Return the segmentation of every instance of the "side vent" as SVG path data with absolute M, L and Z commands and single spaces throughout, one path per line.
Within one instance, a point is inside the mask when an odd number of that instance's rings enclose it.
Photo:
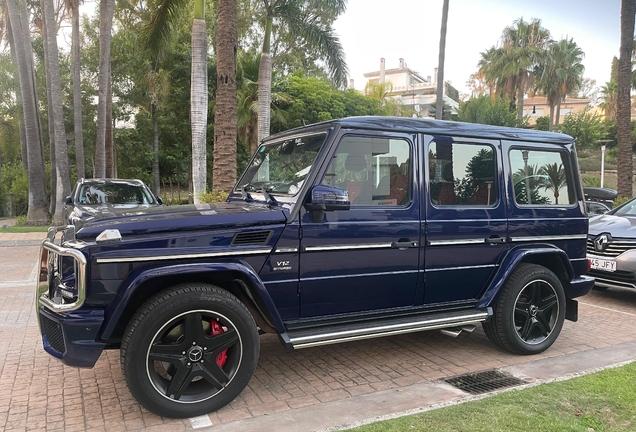
M 234 237 L 231 243 L 231 246 L 263 245 L 267 244 L 273 232 L 274 231 L 269 230 L 265 231 L 249 231 L 237 233 Z

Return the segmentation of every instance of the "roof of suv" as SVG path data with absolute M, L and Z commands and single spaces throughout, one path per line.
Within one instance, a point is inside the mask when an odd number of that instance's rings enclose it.
M 363 116 L 361 117 L 351 117 L 323 122 L 293 129 L 273 135 L 268 139 L 274 139 L 291 134 L 317 129 L 339 124 L 341 127 L 403 132 L 415 132 L 431 134 L 437 134 L 497 139 L 520 140 L 534 142 L 545 142 L 563 144 L 571 144 L 575 138 L 565 134 L 508 127 L 496 126 L 440 120 L 400 117 Z

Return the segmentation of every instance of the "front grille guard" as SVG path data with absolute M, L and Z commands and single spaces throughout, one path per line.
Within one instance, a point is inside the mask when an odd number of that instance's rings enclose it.
M 60 245 L 55 244 L 55 238 L 58 232 L 68 230 L 74 230 L 73 225 L 68 226 L 54 227 L 49 228 L 47 238 L 42 242 L 40 250 L 40 276 L 37 284 L 36 293 L 36 304 L 37 310 L 42 305 L 51 310 L 57 312 L 67 312 L 79 309 L 85 301 L 86 297 L 86 267 L 87 263 L 85 255 L 77 249 L 71 248 L 66 248 Z M 55 279 L 53 273 L 53 262 L 57 259 L 56 255 L 72 257 L 75 262 L 75 281 L 77 293 L 77 298 L 72 303 L 57 303 L 48 295 L 53 292 L 51 285 L 55 283 Z

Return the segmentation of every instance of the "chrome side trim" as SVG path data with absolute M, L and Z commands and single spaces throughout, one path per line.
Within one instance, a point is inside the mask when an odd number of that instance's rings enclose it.
M 107 263 L 132 262 L 141 262 L 165 260 L 190 259 L 216 257 L 236 256 L 262 254 L 271 252 L 271 247 L 245 250 L 215 252 L 197 253 L 174 255 L 152 256 L 119 257 L 111 258 L 97 258 L 96 261 L 98 264 Z
M 489 265 L 481 265 L 469 266 L 453 267 L 443 268 L 427 269 L 424 271 L 429 272 L 438 271 L 459 270 L 471 269 L 486 268 L 493 268 L 499 266 L 496 264 L 491 264 Z
M 36 287 L 36 298 L 37 296 L 36 307 L 39 315 L 39 306 L 42 305 L 53 311 L 66 312 L 73 311 L 80 308 L 86 300 L 86 267 L 87 261 L 85 255 L 81 252 L 75 249 L 55 245 L 52 241 L 47 239 L 42 242 L 39 258 L 39 267 L 44 249 L 49 253 L 53 253 L 58 255 L 71 257 L 75 260 L 76 266 L 75 276 L 77 288 L 77 299 L 74 303 L 59 304 L 52 301 L 48 296 L 49 284 L 48 278 L 46 283 L 43 284 L 38 280 Z M 49 229 L 49 234 L 53 233 L 53 238 L 55 233 Z
M 321 277 L 301 278 L 300 281 L 322 280 L 331 279 L 347 278 L 360 277 L 370 277 L 390 275 L 408 274 L 415 273 L 419 273 L 419 270 L 409 270 L 407 271 L 385 272 L 373 273 L 357 274 L 345 275 L 327 276 Z
M 438 240 L 428 241 L 428 245 L 431 246 L 455 245 L 481 244 L 485 244 L 485 237 L 480 239 L 469 239 L 447 240 Z
M 307 252 L 316 251 L 322 251 L 345 250 L 372 249 L 387 248 L 391 248 L 391 243 L 369 243 L 365 244 L 354 244 L 342 245 L 320 246 L 307 246 L 302 249 Z
M 575 235 L 571 235 L 549 236 L 532 236 L 512 237 L 509 239 L 513 242 L 538 241 L 551 241 L 564 240 L 587 239 L 587 234 L 577 234 Z
M 487 219 L 484 218 L 480 219 L 441 219 L 437 220 L 435 219 L 427 220 L 426 222 L 430 224 L 434 223 L 443 222 L 459 222 L 463 223 L 468 222 L 478 222 L 485 223 L 487 222 L 489 224 L 493 222 L 507 222 L 508 220 L 504 218 L 502 219 Z
M 274 251 L 274 253 L 293 253 L 298 252 L 298 248 L 296 247 L 285 247 L 281 248 L 276 248 Z
M 292 282 L 294 283 L 298 283 L 298 279 L 289 279 L 285 280 L 281 280 L 267 281 L 262 281 L 264 285 L 271 284 L 284 283 L 288 283 Z
M 362 329 L 350 330 L 294 338 L 290 338 L 290 342 L 295 349 L 345 342 L 406 333 L 479 323 L 485 321 L 489 316 L 488 312 L 477 312 L 457 317 L 447 317 L 435 319 L 424 319 L 412 322 L 372 327 Z

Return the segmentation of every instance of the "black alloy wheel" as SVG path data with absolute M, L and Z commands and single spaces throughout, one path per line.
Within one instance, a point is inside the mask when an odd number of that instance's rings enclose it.
M 122 342 L 121 353 L 122 370 L 127 384 L 132 394 L 142 406 L 159 415 L 170 417 L 190 417 L 204 414 L 218 409 L 230 402 L 244 389 L 252 375 L 257 364 L 259 349 L 259 340 L 256 326 L 250 313 L 240 301 L 230 293 L 218 287 L 202 284 L 182 284 L 164 291 L 147 301 L 138 311 L 129 324 Z

